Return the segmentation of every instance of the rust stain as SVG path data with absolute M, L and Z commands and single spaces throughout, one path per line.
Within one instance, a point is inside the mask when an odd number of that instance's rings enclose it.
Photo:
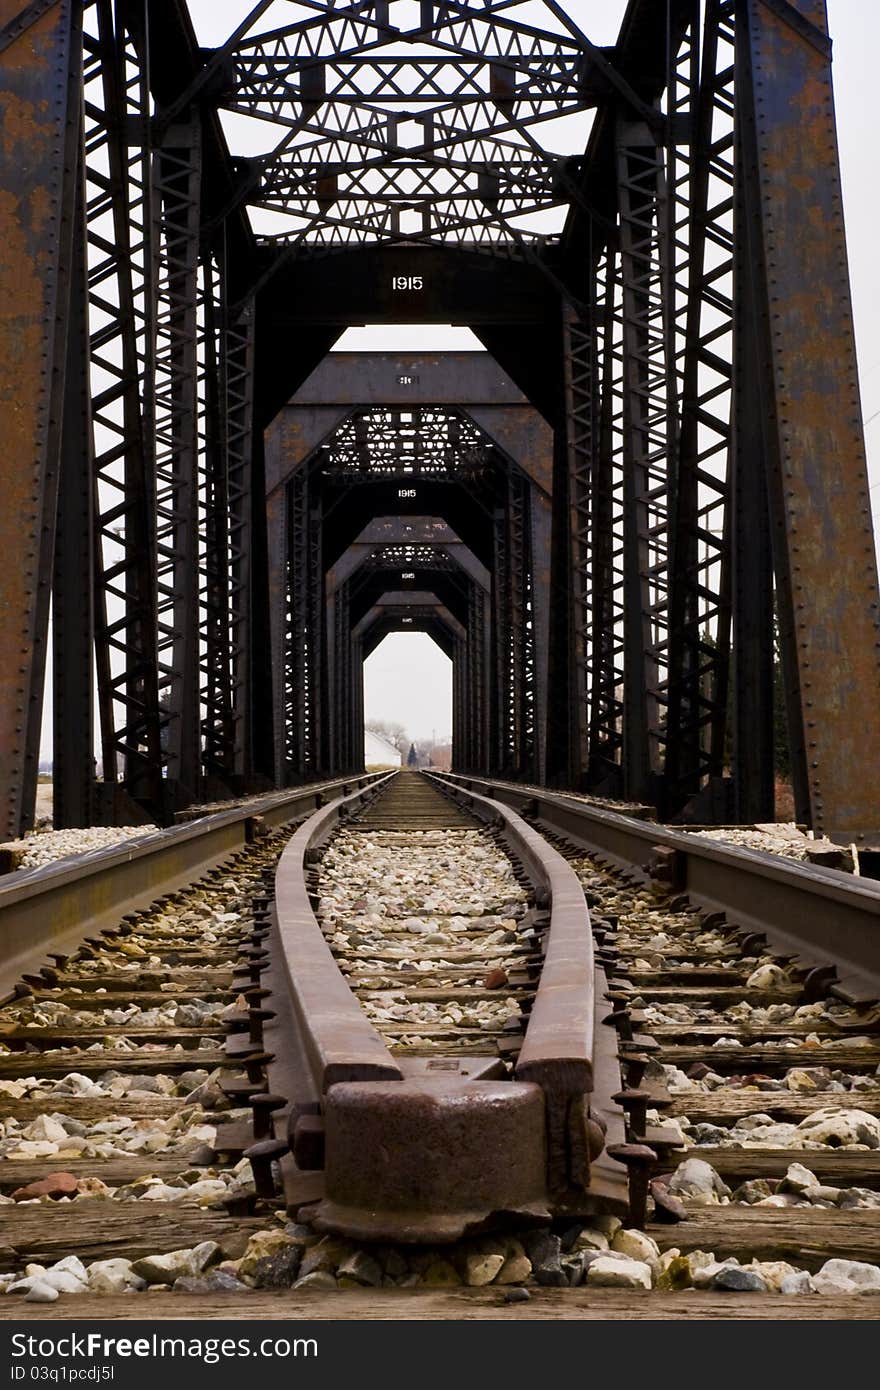
M 870 524 L 861 516 L 859 494 L 867 492 L 864 448 L 853 391 L 855 356 L 851 310 L 845 282 L 845 243 L 839 203 L 839 183 L 827 61 L 760 5 L 752 31 L 753 48 L 760 58 L 756 99 L 768 263 L 770 268 L 782 478 L 783 515 L 789 558 L 799 588 L 795 590 L 799 675 L 805 702 L 807 759 L 814 823 L 835 830 L 880 829 L 880 796 L 876 774 L 880 764 L 880 682 L 875 644 L 877 584 Z M 824 6 L 812 5 L 809 17 L 821 19 Z
M 6 92 L 0 92 L 0 148 L 5 158 L 20 157 L 26 160 L 29 144 L 40 130 L 40 123 L 38 110 L 34 103 Z
M 3 556 L 0 644 L 0 779 L 6 830 L 16 830 L 24 757 L 23 727 L 32 660 L 37 586 L 36 563 L 41 532 L 45 467 L 45 412 L 55 323 L 47 310 L 59 247 L 50 187 L 61 171 L 57 166 L 61 115 L 51 86 L 55 72 L 63 83 L 66 76 L 66 29 L 70 18 L 58 4 L 0 56 L 0 401 L 3 435 L 2 472 L 4 503 L 0 519 L 0 552 Z M 13 0 L 0 0 L 0 25 L 17 16 L 22 6 Z

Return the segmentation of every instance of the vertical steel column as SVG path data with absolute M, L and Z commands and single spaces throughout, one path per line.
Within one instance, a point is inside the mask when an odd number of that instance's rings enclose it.
M 474 766 L 487 769 L 489 748 L 488 711 L 489 701 L 486 622 L 487 614 L 487 595 L 474 580 L 468 578 L 468 630 L 467 643 L 469 654 L 470 679 L 474 703 L 473 732 L 473 748 Z
M 92 824 L 95 774 L 93 684 L 94 602 L 94 500 L 93 451 L 89 379 L 88 300 L 85 224 L 85 185 L 83 155 L 81 151 L 74 196 L 74 230 L 67 337 L 67 350 L 53 586 L 53 812 L 55 828 L 86 826 Z
M 551 616 L 551 592 L 550 575 L 552 532 L 552 498 L 537 486 L 531 485 L 529 499 L 530 532 L 529 537 L 530 565 L 530 619 L 533 656 L 534 762 L 534 778 L 541 786 L 546 782 L 549 708 L 549 651 Z M 485 623 L 487 636 L 491 616 L 487 607 Z M 488 734 L 483 746 L 488 749 Z
M 157 657 L 154 444 L 150 414 L 154 360 L 153 223 L 150 183 L 150 132 L 149 53 L 134 49 L 120 9 L 115 16 L 111 0 L 99 0 L 86 10 L 84 50 L 86 180 L 93 435 L 95 448 L 95 598 L 96 659 L 104 789 L 111 796 L 102 816 L 132 818 L 115 795 L 121 776 L 128 793 L 160 815 L 163 796 Z
M 17 0 L 0 0 L 0 85 L 3 91 L 3 139 L 0 143 L 0 378 L 3 384 L 2 427 L 5 487 L 0 519 L 2 647 L 0 665 L 0 791 L 4 835 L 15 836 L 32 824 L 36 790 L 66 362 L 70 265 L 77 194 L 77 157 L 81 134 L 81 9 L 73 0 L 59 0 L 34 16 Z
M 460 643 L 456 640 L 454 644 L 453 655 L 452 688 L 452 727 L 451 750 L 451 766 L 454 771 L 463 771 L 463 761 L 461 755 L 461 723 L 459 666 L 460 662 Z
M 270 526 L 270 553 L 273 557 L 272 611 L 284 615 L 272 643 L 279 653 L 275 669 L 276 691 L 276 738 L 283 747 L 283 774 L 285 786 L 318 774 L 331 752 L 331 742 L 336 736 L 335 728 L 322 729 L 321 712 L 325 706 L 321 696 L 325 642 L 324 574 L 321 565 L 321 523 L 320 498 L 314 495 L 308 472 L 304 467 L 296 472 L 285 487 L 284 522 L 279 521 L 278 508 L 273 505 Z
M 232 702 L 232 623 L 230 581 L 230 510 L 226 388 L 225 335 L 222 330 L 223 308 L 220 299 L 220 276 L 212 257 L 206 263 L 205 322 L 205 403 L 204 475 L 198 480 L 204 518 L 204 544 L 201 548 L 199 608 L 205 617 L 200 650 L 201 769 L 206 782 L 205 793 L 209 800 L 220 799 L 231 792 L 235 741 Z
M 277 735 L 284 744 L 284 785 L 301 780 L 308 766 L 311 747 L 308 633 L 308 559 L 309 551 L 308 522 L 308 481 L 306 471 L 301 468 L 290 481 L 286 489 L 288 510 L 286 529 L 286 580 L 284 603 L 286 615 L 282 663 L 283 696 Z
M 742 0 L 738 38 L 737 111 L 743 136 L 743 194 L 756 254 L 751 264 L 758 281 L 761 395 L 767 450 L 778 603 L 797 813 L 819 831 L 850 838 L 880 832 L 880 606 L 856 365 L 831 81 L 830 47 L 823 0 L 798 0 L 784 5 Z
M 307 608 L 308 618 L 306 677 L 308 689 L 308 724 L 310 741 L 307 760 L 307 771 L 316 777 L 331 765 L 326 756 L 329 693 L 326 683 L 325 640 L 326 622 L 325 599 L 325 580 L 323 564 L 323 506 L 319 489 L 310 487 L 309 499 L 308 546 L 306 557 Z
M 331 769 L 338 770 L 340 766 L 340 736 L 335 716 L 339 657 L 339 629 L 338 624 L 339 606 L 338 601 L 341 591 L 346 585 L 338 585 L 327 597 L 326 610 L 326 631 L 324 635 L 324 650 L 326 654 L 326 670 L 322 677 L 328 694 L 330 712 L 326 730 L 322 731 L 324 742 L 322 746 L 322 752 L 325 765 Z
M 351 709 L 350 704 L 351 682 L 350 650 L 351 646 L 350 601 L 350 586 L 348 582 L 340 586 L 335 595 L 333 646 L 334 650 L 333 673 L 328 710 L 328 732 L 333 736 L 328 751 L 330 759 L 327 765 L 335 771 L 346 773 L 352 768 L 351 727 Z
M 724 770 L 730 637 L 730 559 L 728 458 L 730 438 L 733 338 L 734 0 L 707 0 L 701 58 L 698 71 L 699 31 L 696 6 L 681 54 L 670 56 L 669 204 L 676 222 L 674 284 L 671 290 L 674 342 L 680 374 L 681 420 L 671 508 L 669 606 L 669 676 L 664 775 L 666 809 L 677 811 L 704 786 L 706 777 L 719 777 Z
M 588 732 L 589 710 L 588 671 L 591 650 L 598 637 L 591 629 L 590 612 L 592 583 L 591 520 L 596 403 L 595 358 L 595 340 L 587 309 L 578 310 L 569 302 L 563 302 L 563 364 L 568 495 L 570 584 L 568 635 L 570 647 L 568 693 L 568 783 L 573 787 L 583 787 L 588 763 Z
M 276 488 L 266 501 L 266 524 L 270 646 L 271 650 L 273 753 L 272 777 L 277 787 L 288 785 L 288 748 L 287 699 L 291 620 L 290 603 L 289 531 L 292 511 L 291 492 L 294 481 Z
M 537 777 L 536 755 L 534 634 L 531 619 L 532 612 L 530 486 L 520 474 L 511 473 L 508 485 L 508 517 L 510 572 L 510 659 L 512 706 L 512 733 L 511 746 L 513 775 L 519 778 L 533 780 Z
M 665 188 L 662 152 L 645 122 L 634 122 L 619 114 L 616 129 L 621 263 L 623 291 L 623 409 L 625 622 L 624 741 L 624 789 L 631 798 L 649 798 L 655 793 L 655 775 L 659 769 L 661 656 L 666 642 L 666 517 L 669 436 L 664 246 L 664 210 Z
M 254 350 L 255 313 L 253 303 L 249 302 L 231 323 L 227 318 L 224 326 L 222 363 L 223 372 L 227 485 L 229 506 L 230 620 L 232 707 L 234 734 L 231 773 L 247 785 L 254 771 L 253 686 L 254 675 L 252 610 L 253 594 L 252 554 Z M 224 288 L 224 307 L 228 307 L 228 291 Z
M 733 734 L 734 807 L 737 821 L 771 821 L 774 815 L 774 704 L 773 575 L 764 422 L 761 406 L 761 346 L 754 259 L 758 253 L 744 205 L 741 138 L 737 139 L 735 174 L 734 363 L 735 386 L 732 427 L 732 465 L 731 488 L 732 528 L 733 679 L 734 689 Z
M 505 511 L 498 507 L 493 514 L 493 556 L 492 575 L 493 631 L 494 642 L 492 691 L 494 736 L 492 754 L 491 771 L 503 775 L 509 770 L 507 753 L 510 724 L 510 697 L 508 673 L 509 630 L 510 624 L 509 595 L 509 565 L 508 544 Z
M 595 310 L 598 404 L 593 456 L 592 495 L 588 549 L 591 567 L 589 674 L 589 741 L 588 786 L 611 797 L 622 795 L 623 690 L 624 686 L 623 509 L 621 451 L 616 408 L 622 394 L 620 345 L 616 337 L 618 284 L 616 247 L 608 245 L 600 258 L 595 281 Z
M 465 772 L 473 770 L 470 761 L 471 738 L 470 733 L 470 710 L 467 694 L 467 659 L 466 642 L 457 636 L 455 642 L 453 665 L 453 738 L 454 748 L 453 757 L 456 770 Z
M 352 640 L 352 693 L 351 697 L 352 717 L 352 727 L 354 740 L 353 749 L 353 766 L 355 771 L 363 771 L 365 763 L 364 728 L 364 674 L 363 639 L 359 637 Z
M 201 123 L 198 110 L 194 107 L 165 131 L 161 147 L 154 153 L 153 172 L 158 245 L 155 401 L 157 499 L 158 610 L 160 700 L 167 717 L 168 774 L 183 801 L 199 794 L 201 764 L 199 705 L 200 626 L 199 566 L 199 466 L 202 444 L 200 437 L 199 325 L 200 303 L 199 269 L 201 182 Z
M 220 779 L 228 788 L 242 789 L 251 773 L 253 760 L 253 730 L 251 724 L 251 667 L 250 604 L 253 411 L 253 308 L 250 304 L 231 325 L 227 320 L 226 266 L 222 256 L 218 276 L 209 262 L 207 269 L 205 354 L 206 358 L 206 468 L 202 486 L 205 535 L 202 558 L 203 586 L 200 603 L 205 616 L 201 685 L 204 775 Z

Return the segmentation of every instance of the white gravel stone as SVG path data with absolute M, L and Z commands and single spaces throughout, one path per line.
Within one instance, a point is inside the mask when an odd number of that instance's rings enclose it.
M 93 1293 L 109 1295 L 142 1290 L 147 1287 L 146 1280 L 135 1274 L 130 1260 L 120 1257 L 94 1262 L 88 1267 L 89 1292 Z
M 841 1259 L 832 1259 L 827 1261 L 812 1279 L 817 1292 L 830 1295 L 837 1294 L 860 1293 L 868 1291 L 880 1293 L 880 1267 L 868 1263 Z
M 100 850 L 129 839 L 157 833 L 156 828 L 150 825 L 122 827 L 95 827 L 54 831 L 28 837 L 24 842 L 25 852 L 22 861 L 22 868 L 29 869 L 41 867 L 59 860 Z
M 816 1177 L 809 1169 L 798 1163 L 794 1163 L 789 1166 L 784 1177 L 782 1190 L 798 1193 L 802 1193 L 809 1189 L 817 1187 L 818 1181 Z
M 80 1259 L 75 1256 L 68 1256 L 58 1261 L 51 1267 L 53 1272 L 62 1271 L 69 1273 L 84 1283 L 88 1282 L 88 1273 L 86 1268 Z
M 191 1248 L 184 1248 L 167 1253 L 144 1257 L 133 1262 L 132 1267 L 133 1272 L 145 1280 L 148 1284 L 171 1283 L 178 1277 L 194 1277 L 199 1275 L 223 1254 L 216 1242 L 207 1241 Z
M 783 1283 L 800 1272 L 792 1265 L 783 1261 L 753 1261 L 748 1265 L 743 1267 L 758 1274 L 765 1282 L 770 1292 L 781 1292 Z
M 604 1233 L 587 1227 L 579 1233 L 572 1247 L 573 1252 L 590 1251 L 595 1251 L 602 1253 L 609 1251 L 609 1239 Z
M 861 1144 L 873 1149 L 880 1147 L 880 1118 L 858 1109 L 840 1110 L 827 1108 L 816 1111 L 800 1122 L 798 1128 L 804 1137 L 815 1142 L 826 1144 L 832 1142 L 837 1145 Z
M 660 1253 L 659 1247 L 655 1241 L 643 1232 L 633 1229 L 622 1229 L 616 1233 L 611 1243 L 612 1250 L 623 1254 L 637 1261 L 641 1261 L 653 1267 L 659 1259 Z
M 794 1295 L 807 1294 L 815 1292 L 814 1282 L 808 1271 L 801 1270 L 787 1276 L 782 1280 L 779 1291 L 786 1295 Z
M 59 1297 L 59 1290 L 43 1278 L 34 1280 L 24 1298 L 25 1302 L 46 1304 L 55 1302 Z
M 670 1193 L 692 1201 L 700 1205 L 711 1205 L 718 1204 L 722 1198 L 730 1196 L 730 1191 L 718 1174 L 708 1163 L 698 1158 L 690 1158 L 678 1165 L 669 1185 Z
M 504 1254 L 492 1252 L 473 1252 L 466 1257 L 465 1266 L 465 1283 L 472 1287 L 479 1287 L 491 1283 L 502 1269 L 505 1263 L 505 1258 Z
M 80 1279 L 70 1272 L 53 1268 L 40 1277 L 40 1281 L 54 1288 L 60 1293 L 66 1293 L 77 1294 L 86 1292 L 88 1287 L 86 1278 Z
M 586 1276 L 588 1285 L 599 1287 L 622 1288 L 639 1288 L 650 1290 L 652 1286 L 652 1268 L 645 1262 L 627 1258 L 614 1258 L 610 1255 L 600 1254 L 589 1265 Z
M 760 966 L 751 973 L 746 981 L 748 988 L 771 989 L 788 983 L 788 978 L 781 968 L 773 964 L 765 964 Z
M 739 1261 L 732 1257 L 719 1262 L 710 1256 L 708 1262 L 702 1263 L 696 1268 L 690 1260 L 693 1284 L 695 1288 L 709 1288 L 713 1283 L 715 1278 L 724 1268 L 739 1267 Z

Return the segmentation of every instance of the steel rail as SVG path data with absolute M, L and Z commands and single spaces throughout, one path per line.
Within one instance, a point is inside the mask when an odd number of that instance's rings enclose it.
M 723 912 L 729 923 L 763 935 L 775 952 L 794 956 L 806 968 L 826 968 L 829 960 L 836 962 L 837 980 L 830 988 L 837 996 L 855 1004 L 880 998 L 878 946 L 880 939 L 880 884 L 825 867 L 811 865 L 632 818 L 557 792 L 457 774 L 443 774 L 443 781 L 500 801 L 586 850 L 686 895 L 694 905 L 708 912 Z
M 604 1029 L 596 1072 L 602 1078 L 597 1110 L 591 1115 L 597 1003 L 607 986 L 594 964 L 588 911 L 579 882 L 564 858 L 506 806 L 472 793 L 462 796 L 478 820 L 502 825 L 504 839 L 535 885 L 540 926 L 548 925 L 542 972 L 513 1079 L 507 1079 L 499 1063 L 483 1060 L 472 1075 L 456 1061 L 392 1056 L 366 1016 L 328 949 L 305 878 L 314 851 L 375 787 L 339 799 L 305 821 L 282 854 L 276 875 L 274 941 L 279 947 L 295 1015 L 296 1037 L 288 1050 L 300 1062 L 290 1098 L 286 1183 L 295 1192 L 306 1169 L 323 1166 L 322 1196 L 309 1215 L 318 1228 L 354 1237 L 412 1241 L 449 1240 L 482 1226 L 498 1211 L 545 1219 L 554 1211 L 626 1210 L 625 1176 L 610 1160 L 599 1158 L 606 1124 L 612 1141 L 619 1137 L 609 1098 L 621 1086 L 612 1030 Z M 315 1134 L 320 1134 L 320 1159 L 315 1158 Z
M 536 1082 L 543 1089 L 547 1110 L 548 1167 L 551 1191 L 569 1182 L 589 1186 L 589 1156 L 585 1148 L 572 1152 L 571 1135 L 578 1130 L 573 1108 L 581 1108 L 581 1130 L 588 1114 L 588 1097 L 593 1088 L 593 1054 L 595 1013 L 593 940 L 589 914 L 582 887 L 567 861 L 515 812 L 488 797 L 456 790 L 452 793 L 482 819 L 503 818 L 504 833 L 541 893 L 549 912 L 549 926 L 539 984 L 515 1070 L 517 1079 Z
M 88 932 L 116 925 L 122 914 L 143 908 L 162 894 L 178 890 L 252 841 L 261 824 L 270 831 L 311 811 L 329 795 L 366 785 L 382 774 L 365 774 L 360 777 L 338 778 L 270 794 L 168 829 L 149 832 L 110 847 L 58 861 L 42 868 L 17 870 L 0 880 L 0 999 L 7 997 L 22 974 L 39 968 L 49 951 L 66 952 Z

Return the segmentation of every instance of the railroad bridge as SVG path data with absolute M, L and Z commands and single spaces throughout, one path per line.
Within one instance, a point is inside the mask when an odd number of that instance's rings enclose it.
M 595 0 L 0 0 L 0 807 L 0 1023 L 0 1317 L 73 1315 L 232 1316 L 498 1317 L 534 1297 L 536 1317 L 702 1318 L 745 1317 L 871 1319 L 880 1285 L 880 619 L 823 0 L 619 0 L 617 35 Z M 364 769 L 364 663 L 390 632 L 423 631 L 453 663 L 452 770 Z M 51 722 L 55 833 L 31 835 L 42 738 Z M 779 750 L 790 768 L 797 825 L 772 826 Z M 471 350 L 436 350 L 451 325 Z M 403 324 L 422 350 L 389 350 Z
M 775 661 L 780 662 L 797 820 L 837 839 L 880 843 L 880 613 L 857 380 L 825 10 L 821 0 L 629 0 L 616 41 L 591 37 L 591 4 L 548 0 L 365 0 L 213 6 L 179 0 L 3 0 L 0 4 L 0 370 L 3 449 L 0 801 L 7 836 L 32 825 L 50 646 L 56 825 L 172 818 L 189 804 L 356 772 L 362 767 L 362 660 L 390 630 L 426 630 L 454 662 L 454 770 L 652 804 L 666 822 L 772 820 Z M 330 353 L 346 327 L 392 323 L 467 325 L 485 352 Z

